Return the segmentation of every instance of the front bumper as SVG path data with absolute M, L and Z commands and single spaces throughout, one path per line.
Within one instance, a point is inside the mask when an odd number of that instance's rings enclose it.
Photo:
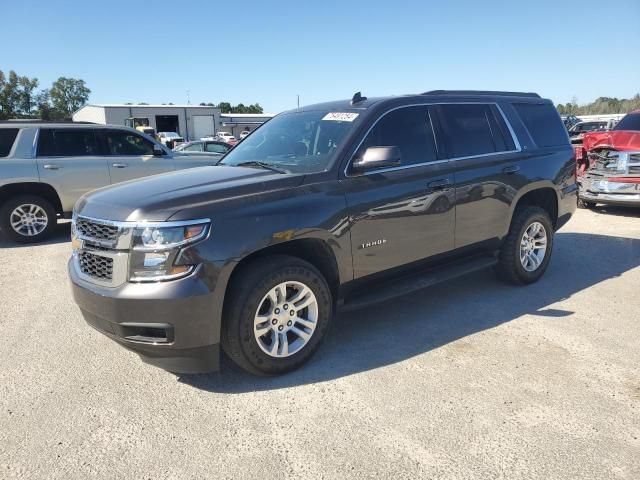
M 587 174 L 582 177 L 580 181 L 580 198 L 585 201 L 596 203 L 627 206 L 640 206 L 640 179 L 630 177 L 628 182 L 622 181 L 611 182 L 606 177 Z
M 204 373 L 219 370 L 220 335 L 222 307 L 226 282 L 213 282 L 214 287 L 210 288 L 212 274 L 205 274 L 202 268 L 187 277 L 175 281 L 152 283 L 127 283 L 115 288 L 99 286 L 82 279 L 77 273 L 71 259 L 68 268 L 74 298 L 88 324 L 140 356 L 146 362 L 175 373 Z

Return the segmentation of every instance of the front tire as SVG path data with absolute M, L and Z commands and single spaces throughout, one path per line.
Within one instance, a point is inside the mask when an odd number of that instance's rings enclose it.
M 314 266 L 296 257 L 278 255 L 257 260 L 240 268 L 229 287 L 229 296 L 223 312 L 222 346 L 224 351 L 238 366 L 255 375 L 267 376 L 283 374 L 298 368 L 308 361 L 318 348 L 326 335 L 332 318 L 332 299 L 330 290 L 324 278 Z
M 27 244 L 40 242 L 46 240 L 51 234 L 54 229 L 57 222 L 56 211 L 49 201 L 37 195 L 21 195 L 9 199 L 0 209 L 0 228 L 6 237 L 15 242 L 20 243 Z
M 534 205 L 515 210 L 509 233 L 500 251 L 496 270 L 499 278 L 508 283 L 521 285 L 533 283 L 540 279 L 546 270 L 552 253 L 554 232 L 549 214 L 543 209 Z

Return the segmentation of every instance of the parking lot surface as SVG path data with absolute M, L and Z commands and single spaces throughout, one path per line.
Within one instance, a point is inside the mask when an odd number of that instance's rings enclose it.
M 133 478 L 433 478 L 640 479 L 640 211 L 619 209 L 579 212 L 557 236 L 549 271 L 538 284 L 522 288 L 502 285 L 489 270 L 381 305 L 338 316 L 324 347 L 305 368 L 281 378 L 256 378 L 241 372 L 225 361 L 222 373 L 203 376 L 176 376 L 140 362 L 138 358 L 87 326 L 71 299 L 65 266 L 70 252 L 68 223 L 49 244 L 25 247 L 0 243 L 0 478 L 40 479 Z

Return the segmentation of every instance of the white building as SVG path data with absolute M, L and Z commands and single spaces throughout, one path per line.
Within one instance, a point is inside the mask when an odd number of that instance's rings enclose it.
M 97 104 L 95 105 L 86 105 L 73 114 L 73 121 L 83 121 L 101 124 L 137 126 L 142 125 L 153 127 L 156 132 L 176 132 L 186 140 L 196 140 L 222 131 L 231 132 L 237 139 L 243 130 L 251 131 L 272 117 L 270 114 L 221 114 L 220 110 L 211 106 L 188 105 L 157 105 Z
M 248 131 L 250 132 L 274 116 L 273 114 L 237 114 L 229 113 L 229 114 L 220 114 L 221 121 L 219 130 L 225 131 L 230 133 L 238 139 L 242 131 Z

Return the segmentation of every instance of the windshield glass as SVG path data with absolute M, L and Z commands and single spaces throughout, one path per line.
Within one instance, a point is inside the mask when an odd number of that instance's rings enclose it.
M 359 115 L 354 112 L 343 113 L 320 111 L 307 111 L 279 115 L 266 123 L 228 153 L 221 163 L 225 165 L 236 165 L 247 162 L 261 162 L 272 165 L 292 173 L 311 173 L 325 171 L 330 167 L 337 149 L 348 133 L 357 123 Z
M 624 116 L 620 122 L 612 130 L 640 130 L 640 113 L 634 113 Z

